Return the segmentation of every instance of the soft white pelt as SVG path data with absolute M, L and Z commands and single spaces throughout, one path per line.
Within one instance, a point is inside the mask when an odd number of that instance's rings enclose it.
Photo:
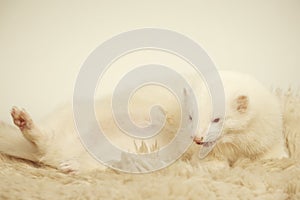
M 181 112 L 168 98 L 160 98 L 160 91 L 151 91 L 141 96 L 134 104 L 137 111 L 130 115 L 138 125 L 152 124 L 148 127 L 154 132 L 166 114 L 166 120 L 161 132 L 150 139 L 143 139 L 137 140 L 125 134 L 120 134 L 120 129 L 116 126 L 108 108 L 110 108 L 110 96 L 96 101 L 96 117 L 104 120 L 102 127 L 107 137 L 125 150 L 141 153 L 146 150 L 139 147 L 145 147 L 147 152 L 162 148 L 173 139 L 179 125 L 184 134 L 176 142 L 175 148 L 168 151 L 168 156 L 173 157 L 191 137 L 202 148 L 193 146 L 186 157 L 190 157 L 190 161 L 199 164 L 205 156 L 209 153 L 208 157 L 204 160 L 220 161 L 216 168 L 231 166 L 239 160 L 245 158 L 253 160 L 260 159 L 267 159 L 288 157 L 283 132 L 283 124 L 281 108 L 278 98 L 255 79 L 248 75 L 230 71 L 219 71 L 223 84 L 226 115 L 222 116 L 219 111 L 212 113 L 211 98 L 203 82 L 198 84 L 196 75 L 190 73 L 187 77 L 192 81 L 192 88 L 199 97 L 196 104 L 191 101 L 193 92 L 179 84 L 173 86 L 179 88 L 183 113 L 182 124 L 179 120 Z M 36 121 L 23 109 L 13 107 L 11 113 L 16 128 L 4 123 L 0 123 L 0 153 L 44 164 L 58 169 L 66 173 L 81 173 L 96 169 L 105 169 L 105 167 L 94 160 L 83 147 L 77 134 L 71 104 L 58 109 L 43 121 Z M 137 160 L 133 157 L 123 155 L 118 158 L 111 158 L 113 165 L 132 170 L 135 168 L 139 171 L 144 170 L 145 166 L 160 165 L 156 158 L 156 163 L 148 162 L 153 159 Z M 150 100 L 154 95 L 158 102 L 162 99 L 164 104 L 169 106 L 170 109 L 160 108 L 151 121 L 145 114 Z M 87 131 L 95 133 L 95 125 L 91 123 L 88 117 L 81 113 L 80 123 L 87 127 Z M 88 140 L 93 141 L 93 145 L 102 146 L 106 145 L 95 143 L 97 136 L 90 135 Z M 195 106 L 200 107 L 200 124 L 196 115 Z M 192 134 L 188 127 L 195 127 L 196 132 Z M 123 121 L 125 118 L 122 112 L 117 114 Z M 109 149 L 104 150 L 108 153 L 112 151 Z M 223 98 L 219 96 L 213 98 Z M 213 151 L 209 152 L 213 147 Z
M 290 157 L 279 159 L 262 159 L 252 160 L 247 158 L 238 160 L 233 166 L 220 168 L 214 166 L 219 164 L 212 161 L 208 164 L 202 163 L 190 163 L 189 159 L 189 155 L 184 156 L 171 166 L 158 172 L 140 175 L 126 174 L 110 170 L 106 171 L 98 170 L 91 171 L 80 175 L 73 175 L 60 173 L 56 170 L 45 166 L 39 166 L 35 164 L 24 161 L 3 156 L 0 162 L 0 199 L 198 199 L 270 199 L 274 200 L 279 199 L 300 199 L 300 169 L 299 165 L 300 151 L 300 126 L 299 122 L 300 112 L 300 97 L 292 95 L 290 91 L 285 94 L 279 93 L 283 107 L 283 127 L 285 140 L 287 144 Z

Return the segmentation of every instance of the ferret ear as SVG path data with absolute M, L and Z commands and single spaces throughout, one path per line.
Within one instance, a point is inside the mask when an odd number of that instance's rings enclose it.
M 249 97 L 245 95 L 240 95 L 236 97 L 234 101 L 234 106 L 236 110 L 240 113 L 244 113 L 247 112 L 249 105 Z

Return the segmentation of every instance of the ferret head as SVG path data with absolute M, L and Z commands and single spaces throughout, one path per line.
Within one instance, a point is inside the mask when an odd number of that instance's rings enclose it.
M 194 142 L 205 147 L 209 147 L 214 145 L 220 141 L 225 142 L 229 142 L 233 139 L 234 135 L 232 134 L 242 131 L 246 129 L 252 117 L 250 106 L 250 96 L 244 93 L 239 93 L 229 94 L 228 91 L 225 95 L 225 116 L 212 116 L 212 110 L 213 110 L 211 101 L 204 97 L 201 99 L 203 100 L 200 104 L 200 113 L 199 130 L 194 138 Z

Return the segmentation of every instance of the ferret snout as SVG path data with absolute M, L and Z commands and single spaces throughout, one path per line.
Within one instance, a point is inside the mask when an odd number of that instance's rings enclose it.
M 194 137 L 193 141 L 197 144 L 200 145 L 201 145 L 205 142 L 203 142 L 203 137 Z

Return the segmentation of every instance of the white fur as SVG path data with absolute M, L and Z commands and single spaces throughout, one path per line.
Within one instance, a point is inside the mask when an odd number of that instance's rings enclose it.
M 226 101 L 226 117 L 221 119 L 219 123 L 212 123 L 211 112 L 211 102 L 203 84 L 199 86 L 192 75 L 191 77 L 196 94 L 200 98 L 199 107 L 201 112 L 199 132 L 196 134 L 196 138 L 203 137 L 205 141 L 208 137 L 207 130 L 210 125 L 218 127 L 224 120 L 224 126 L 220 137 L 216 138 L 216 145 L 209 155 L 210 158 L 216 159 L 227 160 L 233 162 L 242 157 L 253 159 L 262 158 L 278 158 L 287 156 L 282 131 L 282 121 L 279 103 L 275 96 L 271 93 L 257 81 L 249 76 L 243 74 L 232 72 L 220 72 L 224 86 Z M 89 170 L 97 168 L 105 168 L 89 155 L 84 148 L 76 132 L 71 105 L 67 105 L 60 108 L 51 115 L 41 122 L 37 123 L 33 122 L 33 126 L 30 130 L 20 131 L 16 128 L 3 123 L 0 124 L 0 152 L 17 157 L 44 163 L 62 170 L 64 172 L 72 172 Z M 173 138 L 180 119 L 178 117 L 179 113 L 174 103 L 170 103 L 169 99 L 165 99 L 165 104 L 172 109 L 167 112 L 162 110 L 162 114 L 167 114 L 166 126 L 163 130 L 163 134 L 146 141 L 148 147 L 154 146 L 154 150 L 158 146 L 162 147 L 169 142 Z M 109 133 L 108 138 L 118 141 L 118 145 L 132 152 L 145 151 L 141 148 L 137 147 L 131 138 L 121 133 L 119 129 L 114 125 L 110 113 L 106 110 L 101 110 L 97 117 L 104 120 L 103 127 Z M 145 105 L 147 104 L 147 97 L 145 97 L 134 105 L 138 107 L 137 114 L 133 117 L 142 124 L 148 121 L 147 115 L 138 112 L 144 112 Z M 247 105 L 240 107 L 241 102 L 237 100 L 242 96 L 241 100 L 246 101 Z M 109 104 L 109 100 L 99 101 L 99 104 Z M 28 116 L 27 120 L 31 120 L 30 116 L 24 111 L 23 115 Z M 189 104 L 183 109 L 191 109 Z M 238 107 L 244 109 L 239 113 Z M 142 144 L 142 140 L 138 140 L 138 144 Z M 22 112 L 18 108 L 16 112 Z
M 228 160 L 230 162 L 234 162 L 240 158 L 246 158 L 253 159 L 262 158 L 266 159 L 287 157 L 286 149 L 284 140 L 281 108 L 278 100 L 276 96 L 266 89 L 263 85 L 253 78 L 247 75 L 235 72 L 225 71 L 221 71 L 220 74 L 223 82 L 225 94 L 226 110 L 225 118 L 221 118 L 218 123 L 214 123 L 210 115 L 211 111 L 207 109 L 207 101 L 199 105 L 205 110 L 204 115 L 206 115 L 203 129 L 198 133 L 197 138 L 204 137 L 204 142 L 208 135 L 207 128 L 209 125 L 221 127 L 222 122 L 224 122 L 222 129 L 221 136 L 216 139 L 216 145 L 209 156 L 216 158 Z

